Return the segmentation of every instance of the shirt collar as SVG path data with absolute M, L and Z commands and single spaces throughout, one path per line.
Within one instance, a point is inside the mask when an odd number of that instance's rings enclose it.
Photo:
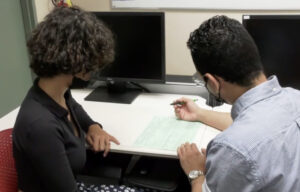
M 276 76 L 270 76 L 267 81 L 247 91 L 237 99 L 233 105 L 231 112 L 231 115 L 233 119 L 234 120 L 239 114 L 250 106 L 260 101 L 273 96 L 277 94 L 281 91 L 282 87 L 280 85 Z
M 52 113 L 61 118 L 67 116 L 68 112 L 66 109 L 61 106 L 56 102 L 45 92 L 38 86 L 39 77 L 34 82 L 33 86 L 30 91 L 34 98 L 36 100 L 52 112 Z M 67 92 L 66 90 L 65 96 L 64 94 L 67 104 L 70 98 L 70 90 L 68 90 Z

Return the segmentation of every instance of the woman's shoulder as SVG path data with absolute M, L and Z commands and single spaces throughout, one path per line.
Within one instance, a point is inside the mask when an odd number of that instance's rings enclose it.
M 40 103 L 36 101 L 33 99 L 25 99 L 22 104 L 19 111 L 14 127 L 14 131 L 19 133 L 28 134 L 28 132 L 34 131 L 38 133 L 39 132 L 45 132 L 53 131 L 57 126 L 59 129 L 59 122 L 56 116 L 44 106 Z

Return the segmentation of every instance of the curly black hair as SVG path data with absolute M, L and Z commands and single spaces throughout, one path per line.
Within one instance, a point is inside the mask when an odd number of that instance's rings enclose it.
M 243 26 L 243 25 L 236 20 L 223 16 L 215 16 L 201 24 L 199 28 L 192 32 L 188 41 L 187 45 L 190 50 L 196 69 L 203 75 L 206 73 L 210 73 L 221 77 L 228 82 L 235 83 L 241 86 L 250 86 L 255 78 L 260 74 L 263 73 L 263 68 L 258 49 L 253 39 Z
M 114 59 L 115 52 L 114 51 L 114 39 L 111 31 L 104 23 L 91 13 L 86 12 L 77 7 L 57 7 L 46 16 L 45 20 L 38 24 L 38 26 L 34 29 L 30 38 L 27 43 L 31 61 L 30 62 L 30 66 L 39 77 L 52 77 L 59 74 L 71 74 L 73 75 L 82 72 L 87 73 L 96 69 L 104 67 L 106 64 L 111 63 Z

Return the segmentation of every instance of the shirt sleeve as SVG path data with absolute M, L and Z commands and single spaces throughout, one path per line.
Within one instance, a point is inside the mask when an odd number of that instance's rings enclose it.
M 202 192 L 211 192 L 208 186 L 207 185 L 206 179 L 205 179 L 203 184 L 202 185 Z
M 226 145 L 210 143 L 207 153 L 206 168 L 206 186 L 210 191 L 217 192 L 222 192 L 226 191 L 235 192 L 246 192 L 257 191 L 259 183 L 254 163 L 247 159 L 241 154 L 237 151 Z
M 56 122 L 49 122 L 41 128 L 41 123 L 42 122 L 38 121 L 32 125 L 29 132 L 27 133 L 27 137 L 28 145 L 26 145 L 26 152 L 27 156 L 32 163 L 34 170 L 39 177 L 40 183 L 44 191 L 54 192 L 73 192 L 77 191 L 77 187 L 75 179 L 66 153 L 62 136 L 61 131 L 58 126 Z
M 83 130 L 87 133 L 90 126 L 94 124 L 98 124 L 102 129 L 102 125 L 100 123 L 93 121 L 87 113 L 80 104 L 75 101 L 75 99 L 71 98 L 71 102 L 73 110 L 78 121 L 78 122 Z

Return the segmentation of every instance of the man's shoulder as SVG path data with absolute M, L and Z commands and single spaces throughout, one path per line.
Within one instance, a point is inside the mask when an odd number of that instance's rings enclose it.
M 300 90 L 294 89 L 295 88 L 285 87 L 287 88 L 283 88 L 283 92 L 286 96 L 288 101 L 289 101 L 291 105 L 293 105 L 292 109 L 297 110 L 298 113 L 300 113 Z
M 229 127 L 215 138 L 212 143 L 221 146 L 230 146 L 238 151 L 243 154 L 251 155 L 264 148 L 268 148 L 271 142 L 284 140 L 287 137 L 284 137 L 286 130 L 295 125 L 295 119 L 299 118 L 300 100 L 293 103 L 292 99 L 288 99 L 288 95 L 296 100 L 295 94 L 300 96 L 300 91 L 290 88 L 284 88 L 284 92 L 280 94 L 277 98 L 272 98 L 266 101 L 261 102 L 253 105 L 243 111 L 237 117 L 233 122 L 231 126 Z M 277 103 L 274 101 L 278 101 Z

